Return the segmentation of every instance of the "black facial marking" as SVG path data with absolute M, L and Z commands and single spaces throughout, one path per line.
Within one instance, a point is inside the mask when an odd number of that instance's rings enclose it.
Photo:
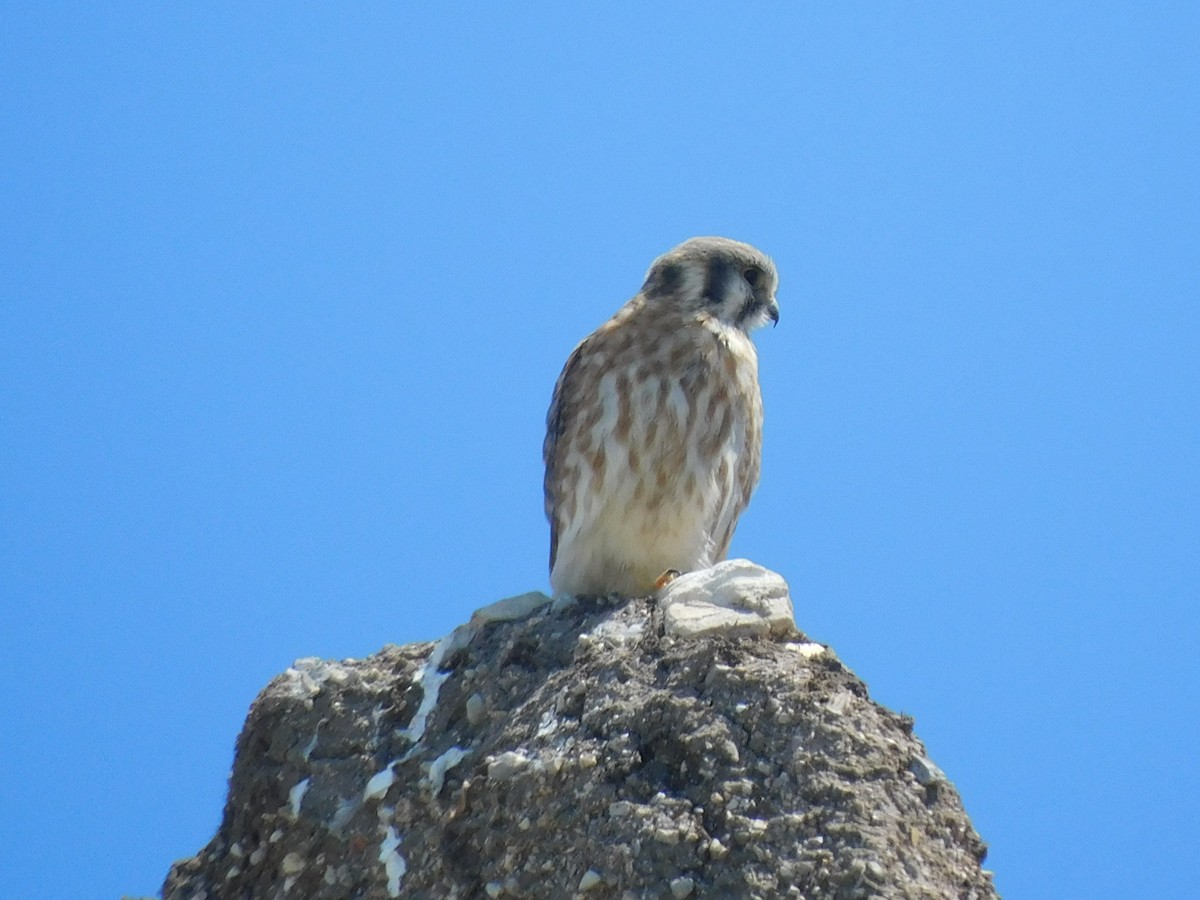
M 682 270 L 678 264 L 670 263 L 658 267 L 648 278 L 645 290 L 647 294 L 670 293 L 676 290 L 682 278 Z
M 728 261 L 719 257 L 713 257 L 708 263 L 704 288 L 704 295 L 712 304 L 720 304 L 725 298 L 731 272 L 731 267 Z
M 756 295 L 751 295 L 742 306 L 737 315 L 737 321 L 739 324 L 744 323 L 757 313 L 763 304 L 759 300 Z

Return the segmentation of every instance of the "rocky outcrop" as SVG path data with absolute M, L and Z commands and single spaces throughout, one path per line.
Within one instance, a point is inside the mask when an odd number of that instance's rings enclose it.
M 737 560 L 726 572 L 681 578 L 656 599 L 554 603 L 537 593 L 494 604 L 438 643 L 391 646 L 364 660 L 301 660 L 271 682 L 253 704 L 238 744 L 223 824 L 203 852 L 175 864 L 162 890 L 165 900 L 244 898 L 379 898 L 614 897 L 995 898 L 984 850 L 953 788 L 912 733 L 912 721 L 872 703 L 864 686 L 829 650 L 794 631 L 782 578 Z

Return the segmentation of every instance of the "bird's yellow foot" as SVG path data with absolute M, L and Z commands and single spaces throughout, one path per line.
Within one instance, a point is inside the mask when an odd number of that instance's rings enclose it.
M 668 569 L 657 578 L 654 584 L 654 590 L 661 590 L 681 575 L 681 572 L 675 569 Z

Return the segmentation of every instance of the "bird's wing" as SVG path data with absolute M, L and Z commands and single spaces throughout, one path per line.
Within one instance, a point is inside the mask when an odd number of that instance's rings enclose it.
M 733 494 L 726 506 L 713 536 L 715 551 L 713 558 L 714 563 L 726 559 L 735 529 L 740 516 L 747 506 L 752 492 L 759 478 L 760 456 L 759 440 L 756 435 L 753 440 L 748 440 L 747 445 L 737 459 L 734 476 L 730 484 Z
M 742 394 L 740 399 L 744 406 L 746 415 L 743 445 L 737 450 L 731 478 L 728 483 L 729 497 L 713 535 L 716 552 L 713 558 L 714 563 L 725 559 L 739 518 L 747 506 L 760 477 L 762 430 L 762 408 L 761 399 L 755 382 L 753 389 Z
M 544 484 L 544 508 L 551 529 L 549 567 L 552 573 L 556 558 L 560 533 L 565 526 L 562 503 L 563 458 L 565 454 L 564 438 L 566 430 L 575 417 L 579 399 L 579 377 L 580 361 L 586 352 L 585 348 L 597 338 L 595 334 L 580 342 L 569 357 L 557 380 L 547 415 L 546 432 L 543 448 L 543 458 L 545 467 Z

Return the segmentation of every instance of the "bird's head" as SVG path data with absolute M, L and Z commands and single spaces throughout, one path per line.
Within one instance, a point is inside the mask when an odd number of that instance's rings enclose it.
M 642 293 L 648 303 L 668 303 L 699 312 L 707 312 L 723 322 L 748 332 L 769 322 L 778 323 L 779 309 L 775 294 L 778 283 L 777 271 L 771 259 L 751 245 L 722 237 L 696 237 L 686 241 L 656 259 L 647 274 Z

